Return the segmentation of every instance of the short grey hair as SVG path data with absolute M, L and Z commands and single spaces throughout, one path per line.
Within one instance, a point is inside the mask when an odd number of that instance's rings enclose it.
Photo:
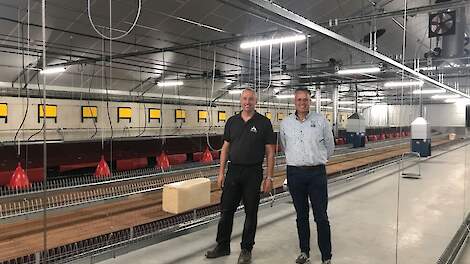
M 298 88 L 296 88 L 294 94 L 298 92 L 304 92 L 308 94 L 310 97 L 311 95 L 311 91 L 309 89 L 302 87 Z
M 246 91 L 252 92 L 255 96 L 256 98 L 257 96 L 256 91 L 253 89 L 249 87 L 247 87 L 243 89 L 242 94 Z

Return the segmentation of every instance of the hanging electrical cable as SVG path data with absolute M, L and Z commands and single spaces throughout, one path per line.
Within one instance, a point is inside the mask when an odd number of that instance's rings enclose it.
M 106 99 L 106 106 L 108 121 L 110 128 L 110 140 L 112 140 L 114 136 L 114 131 L 112 122 L 110 114 L 109 100 L 109 90 L 108 85 L 111 85 L 111 76 L 109 76 L 106 74 L 106 70 L 104 70 L 104 84 Z M 108 83 L 108 78 L 110 79 Z
M 248 80 L 246 80 L 246 83 L 250 83 L 252 78 L 251 77 L 251 72 L 252 74 L 251 70 L 252 64 L 253 48 L 250 48 L 250 53 L 249 62 L 248 69 L 247 67 L 248 75 L 247 73 Z
M 45 125 L 46 123 L 43 118 L 43 123 L 40 129 L 39 130 L 28 137 L 27 142 L 28 142 L 34 137 L 40 133 L 45 129 Z M 36 75 L 37 79 L 37 83 L 38 91 L 39 95 L 41 95 L 41 88 L 39 82 L 39 75 Z M 41 100 L 41 105 L 45 105 L 44 98 L 43 100 L 41 96 L 40 102 Z M 46 111 L 44 108 L 43 111 L 44 115 L 46 115 Z
M 105 131 L 104 124 L 104 118 L 102 118 L 101 125 L 101 151 L 102 151 L 101 155 L 104 155 L 104 135 Z M 104 80 L 105 74 L 104 61 L 102 61 L 101 64 L 101 90 L 105 89 L 104 88 Z M 105 106 L 103 93 L 101 93 L 101 106 L 104 110 L 104 106 Z M 104 38 L 102 38 L 102 44 L 101 51 L 103 57 L 104 55 Z
M 257 89 L 258 93 L 258 102 L 262 102 L 261 93 L 261 54 L 261 48 L 262 47 L 258 46 L 258 85 Z
M 272 77 L 272 43 L 269 47 L 269 65 L 268 63 L 269 67 L 269 79 L 267 87 L 264 90 L 263 88 L 263 92 L 269 91 L 270 87 L 271 89 Z
M 147 124 L 147 112 L 146 105 L 144 97 L 144 93 L 142 92 L 140 96 L 141 103 L 143 104 L 144 110 L 144 126 L 143 131 L 142 131 L 135 137 L 140 137 L 146 132 Z M 143 91 L 143 86 L 142 73 L 142 69 L 141 67 L 139 72 L 140 86 L 140 91 Z M 140 129 L 140 124 L 139 126 L 139 131 Z
M 110 126 L 111 131 L 110 142 L 110 160 L 112 161 L 113 155 L 113 138 L 114 134 L 113 127 L 110 115 L 109 106 L 109 91 L 112 87 L 111 88 L 112 82 L 112 39 L 113 41 L 112 34 L 112 0 L 109 0 L 109 32 L 110 38 L 108 39 L 109 41 L 109 65 L 108 63 L 109 70 L 109 87 L 108 89 L 108 84 L 106 83 L 105 84 L 106 90 L 106 102 L 108 119 Z M 113 162 L 110 163 L 110 171 L 112 174 L 113 168 Z M 106 82 L 106 76 L 105 77 L 105 81 Z M 102 41 L 105 43 L 105 40 Z
M 257 49 L 255 46 L 253 49 L 253 77 L 253 88 L 257 93 Z
M 280 43 L 279 54 L 279 86 L 282 90 L 282 69 L 283 57 L 282 59 L 283 55 L 283 45 L 284 44 Z
M 96 64 L 93 64 L 92 74 L 88 88 L 87 103 L 88 107 L 92 106 L 91 105 L 90 103 L 91 91 L 92 85 L 95 74 L 95 70 Z M 98 132 L 97 123 L 96 125 L 97 121 L 95 118 L 92 118 L 93 123 L 94 127 L 94 132 L 90 138 L 91 139 L 93 139 L 96 135 Z M 83 84 L 83 78 L 84 68 L 85 67 L 81 66 L 81 87 Z
M 112 28 L 111 24 L 109 29 L 110 33 L 109 37 L 101 33 L 97 28 L 92 18 L 91 11 L 91 0 L 87 0 L 87 10 L 88 18 L 92 27 L 96 33 L 102 37 L 103 39 L 112 40 L 117 40 L 122 38 L 128 35 L 134 28 L 135 27 L 140 16 L 142 5 L 142 0 L 138 0 L 138 6 L 137 13 L 133 22 L 130 28 L 125 32 L 121 35 L 116 37 L 112 37 Z M 110 4 L 110 13 L 112 12 L 111 3 Z
M 178 109 L 181 109 L 181 101 L 180 94 L 179 85 L 175 85 L 175 89 L 177 96 L 177 103 Z M 175 132 L 175 134 L 182 128 L 183 124 L 183 120 L 182 119 L 179 125 L 179 126 Z M 179 80 L 179 78 L 178 73 L 176 79 L 177 83 Z
M 26 108 L 20 128 L 23 127 L 26 118 L 28 113 L 29 107 L 29 90 L 27 86 L 27 83 L 31 81 L 29 77 L 29 70 L 25 71 L 25 57 L 23 52 L 22 59 L 22 65 L 23 67 L 22 72 L 23 74 L 23 78 L 25 82 L 26 100 Z M 27 53 L 29 57 L 30 55 L 30 0 L 28 0 L 27 3 Z M 29 165 L 27 161 L 28 161 L 28 157 L 29 151 L 28 145 L 26 145 L 25 152 L 25 170 L 27 173 Z M 20 149 L 21 151 L 20 145 L 18 145 L 18 162 L 20 159 Z M 24 127 L 23 129 L 23 138 L 24 136 Z M 28 66 L 32 64 L 28 63 Z
M 160 119 L 160 124 L 159 137 L 161 141 L 161 149 L 163 152 L 166 141 L 165 143 L 165 139 L 163 136 L 163 130 L 164 116 L 165 115 L 161 114 Z M 164 80 L 165 74 L 165 69 L 166 64 L 165 59 L 165 52 L 163 52 L 162 55 L 162 60 L 163 66 L 161 76 L 160 76 L 162 80 Z M 162 86 L 161 88 L 161 92 L 160 109 L 161 113 L 163 113 L 164 97 L 164 92 L 165 86 Z
M 209 126 L 206 134 L 206 142 L 208 147 L 213 151 L 219 151 L 222 149 L 215 149 L 211 144 L 209 139 L 209 135 L 212 127 L 212 104 L 214 99 L 213 96 L 214 88 L 215 84 L 215 80 L 216 60 L 216 55 L 217 53 L 215 48 L 214 47 L 213 65 L 212 72 L 211 91 L 208 107 Z
M 45 91 L 43 88 L 43 94 L 41 97 L 41 90 L 39 76 L 38 72 L 36 72 L 36 79 L 39 98 L 40 96 L 41 105 L 45 108 L 45 97 L 44 95 Z M 29 107 L 29 95 L 27 85 L 25 82 L 25 86 L 27 98 L 27 105 L 24 117 L 21 126 L 20 124 L 20 128 L 24 126 L 24 121 L 27 115 Z M 36 132 L 31 135 L 27 138 L 27 142 L 28 142 L 34 137 L 40 133 L 45 129 L 46 124 L 45 119 L 43 119 L 43 123 L 40 129 Z M 28 52 L 29 54 L 30 46 L 30 35 L 29 26 L 30 28 L 29 19 L 30 19 L 29 15 L 29 11 L 28 12 L 28 34 L 27 38 Z M 23 71 L 23 76 L 27 75 L 29 79 L 29 71 Z M 23 53 L 23 68 L 24 66 L 24 51 Z M 46 112 L 43 108 L 44 117 Z M 44 62 L 45 58 L 43 55 L 42 59 Z M 29 6 L 29 2 L 28 1 L 28 6 Z M 16 139 L 16 134 L 15 137 Z M 18 154 L 19 156 L 19 151 Z
M 21 95 L 21 91 L 23 87 L 26 93 L 26 104 L 25 108 L 26 108 L 21 122 L 16 132 L 13 140 L 17 146 L 17 155 L 19 159 L 20 154 L 21 142 L 18 140 L 17 142 L 18 135 L 22 128 L 24 133 L 24 128 L 25 120 L 26 120 L 29 109 L 29 92 L 28 88 L 29 78 L 29 72 L 30 71 L 26 70 L 25 63 L 25 58 L 24 49 L 21 50 L 23 50 L 22 55 L 22 72 L 24 83 L 24 87 L 21 83 L 21 77 L 20 80 L 20 84 L 18 88 L 18 99 Z M 29 54 L 29 44 L 30 46 L 29 38 L 29 21 L 28 24 L 28 41 L 27 39 L 28 52 Z M 29 20 L 29 8 L 28 10 L 28 22 Z

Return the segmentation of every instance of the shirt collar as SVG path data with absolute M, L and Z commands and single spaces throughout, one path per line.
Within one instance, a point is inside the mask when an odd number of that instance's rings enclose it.
M 256 119 L 258 116 L 259 114 L 255 109 L 254 114 L 250 120 L 248 121 Z M 242 111 L 243 110 L 239 111 L 237 115 L 240 120 L 244 120 L 243 119 L 241 116 Z
M 312 113 L 310 110 L 305 117 L 305 120 L 300 120 L 297 114 L 297 111 L 295 111 L 295 119 L 299 121 L 305 121 L 309 119 L 312 114 Z

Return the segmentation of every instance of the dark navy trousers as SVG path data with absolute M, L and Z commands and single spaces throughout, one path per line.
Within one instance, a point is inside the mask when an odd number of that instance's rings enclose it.
M 310 236 L 309 213 L 309 198 L 311 203 L 314 218 L 317 228 L 317 238 L 318 244 L 322 257 L 322 262 L 332 258 L 331 249 L 331 235 L 330 226 L 327 213 L 328 199 L 328 194 L 326 170 L 324 165 L 312 167 L 303 167 L 287 166 L 287 178 L 289 191 L 292 197 L 297 216 L 296 222 L 301 252 L 309 254 L 310 248 Z

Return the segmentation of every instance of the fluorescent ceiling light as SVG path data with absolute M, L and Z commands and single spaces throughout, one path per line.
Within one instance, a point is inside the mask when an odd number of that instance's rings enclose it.
M 338 110 L 347 111 L 353 111 L 356 109 L 352 108 L 349 108 L 339 107 Z M 331 106 L 323 106 L 320 108 L 327 109 L 333 109 L 333 107 Z
M 425 83 L 422 81 L 408 81 L 402 82 L 398 81 L 400 82 L 386 82 L 384 85 L 384 87 L 390 88 L 393 87 L 401 87 L 420 86 L 421 86 Z
M 45 69 L 40 71 L 41 74 L 51 74 L 65 72 L 66 70 L 66 68 L 64 67 L 46 67 Z
M 282 99 L 290 99 L 295 97 L 295 95 L 293 94 L 280 94 L 275 96 L 277 97 L 275 98 Z
M 361 98 L 362 96 L 367 97 L 380 97 L 380 95 L 378 96 L 376 91 L 358 91 L 358 94 Z
M 366 68 L 361 68 L 345 69 L 339 70 L 338 69 L 337 74 L 342 75 L 362 74 L 373 73 L 377 73 L 381 71 L 382 70 L 378 67 L 368 67 Z
M 431 66 L 429 67 L 425 67 L 419 68 L 419 70 L 428 71 L 437 70 L 437 66 Z
M 355 111 L 355 109 L 353 108 L 349 108 L 339 107 L 338 110 L 349 111 Z
M 229 94 L 233 95 L 237 94 L 241 94 L 243 91 L 243 89 L 233 89 L 235 90 L 231 90 L 227 91 L 229 92 Z
M 338 101 L 338 104 L 341 105 L 351 105 L 355 104 L 355 101 Z
M 450 94 L 447 94 L 443 95 L 434 95 L 430 97 L 433 99 L 451 99 L 460 98 L 460 95 Z
M 329 98 L 322 98 L 321 97 L 320 102 L 329 102 L 332 100 Z M 317 100 L 314 98 L 312 98 L 311 101 L 314 102 Z
M 158 82 L 157 85 L 159 87 L 177 86 L 180 86 L 184 84 L 183 81 L 166 81 L 162 82 Z
M 470 103 L 470 99 L 464 98 L 456 98 L 452 99 L 447 99 L 443 102 L 448 103 L 452 103 L 465 105 L 469 105 Z
M 364 107 L 368 107 L 373 106 L 376 104 L 374 103 L 358 103 L 358 106 Z
M 272 45 L 283 43 L 305 40 L 306 36 L 304 35 L 294 35 L 294 36 L 272 39 L 255 41 L 245 42 L 241 43 L 240 48 L 244 49 L 246 48 L 250 48 L 263 46 Z
M 436 94 L 443 93 L 447 92 L 443 89 L 431 89 L 427 90 L 417 90 L 413 91 L 413 94 Z

